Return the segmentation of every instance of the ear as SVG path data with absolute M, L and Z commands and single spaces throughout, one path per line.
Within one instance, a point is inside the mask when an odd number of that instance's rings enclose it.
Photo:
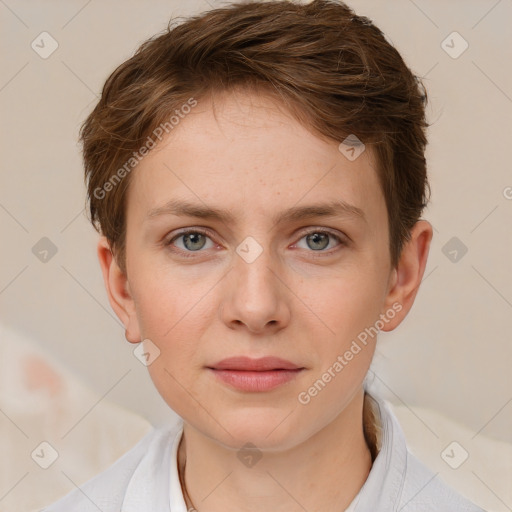
M 412 227 L 410 239 L 404 244 L 398 264 L 391 272 L 388 284 L 388 290 L 382 313 L 392 310 L 397 313 L 389 321 L 384 323 L 383 331 L 391 331 L 399 325 L 407 315 L 413 304 L 424 274 L 433 233 L 431 224 L 424 220 L 420 220 Z
M 127 277 L 121 270 L 111 250 L 110 245 L 105 236 L 101 236 L 97 248 L 98 256 L 103 275 L 104 282 L 110 304 L 114 311 L 125 327 L 125 336 L 127 340 L 132 343 L 137 343 L 141 341 L 140 331 L 135 306 L 135 302 L 131 294 Z

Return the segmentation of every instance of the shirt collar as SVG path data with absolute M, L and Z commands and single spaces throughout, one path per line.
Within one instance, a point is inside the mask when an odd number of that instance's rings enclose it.
M 378 413 L 381 430 L 381 448 L 373 463 L 371 470 L 366 481 L 360 491 L 358 497 L 358 501 L 353 512 L 366 512 L 370 510 L 379 510 L 379 512 L 390 512 L 395 511 L 399 503 L 405 479 L 407 464 L 407 448 L 403 432 L 388 404 L 382 400 L 370 395 Z
M 171 453 L 170 483 L 170 508 L 172 512 L 187 512 L 187 507 L 184 498 L 179 477 L 178 468 L 178 449 L 180 441 L 182 437 L 183 429 L 183 423 L 181 419 L 181 425 L 173 443 Z
M 173 428 L 157 429 L 154 433 L 146 452 L 137 465 L 127 486 L 122 507 L 122 512 L 169 512 L 169 484 L 171 480 L 171 472 L 176 455 L 173 451 L 176 444 L 176 424 Z M 169 451 L 169 443 L 174 436 L 173 449 Z M 177 490 L 171 482 L 171 489 L 174 495 Z M 182 510 L 186 512 L 186 507 Z

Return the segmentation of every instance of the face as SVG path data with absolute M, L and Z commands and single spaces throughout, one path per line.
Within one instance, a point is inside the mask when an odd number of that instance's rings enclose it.
M 394 309 L 393 319 L 386 323 L 384 331 L 395 327 L 406 313 L 391 306 L 396 300 L 397 273 L 390 265 L 387 212 L 370 146 L 355 160 L 348 159 L 335 144 L 316 137 L 265 96 L 230 94 L 215 97 L 215 106 L 203 100 L 134 170 L 128 196 L 126 249 L 127 276 L 125 294 L 115 305 L 127 328 L 127 340 L 136 342 L 147 338 L 161 353 L 148 367 L 153 382 L 168 405 L 190 425 L 223 445 L 238 448 L 249 440 L 263 449 L 287 449 L 309 438 L 345 411 L 361 388 L 375 349 L 375 337 L 367 336 L 366 344 L 357 341 L 363 332 Z M 218 361 L 235 356 L 257 358 L 272 356 L 284 359 L 303 369 L 289 374 L 290 379 L 273 388 L 259 391 L 236 388 L 219 377 L 219 372 L 211 369 Z M 310 391 L 319 378 L 325 385 Z

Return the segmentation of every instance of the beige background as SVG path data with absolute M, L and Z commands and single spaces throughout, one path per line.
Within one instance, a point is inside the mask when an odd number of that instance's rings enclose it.
M 509 161 L 512 112 L 512 34 L 509 29 L 512 18 L 512 1 L 361 0 L 347 2 L 360 14 L 370 16 L 396 46 L 414 72 L 423 77 L 430 96 L 430 145 L 427 153 L 433 200 L 423 216 L 434 225 L 435 233 L 425 278 L 413 309 L 397 331 L 382 334 L 374 363 L 375 383 L 393 403 L 432 408 L 467 426 L 473 433 L 512 442 L 512 328 L 512 169 Z M 100 395 L 143 415 L 156 425 L 173 416 L 152 386 L 145 367 L 132 355 L 133 347 L 125 341 L 123 327 L 110 309 L 96 257 L 96 234 L 83 214 L 85 193 L 77 138 L 79 126 L 94 104 L 104 82 L 113 69 L 132 54 L 142 41 L 166 27 L 170 15 L 186 15 L 210 8 L 206 0 L 126 1 L 4 1 L 0 1 L 2 64 L 0 88 L 2 172 L 0 178 L 0 213 L 2 244 L 0 274 L 0 304 L 2 321 L 26 333 Z M 48 59 L 42 59 L 30 46 L 41 31 L 48 31 L 60 46 Z M 456 60 L 447 54 L 440 43 L 455 30 L 470 44 Z M 31 250 L 42 237 L 48 237 L 59 250 L 48 262 L 42 263 Z M 459 261 L 453 263 L 443 252 L 444 245 L 455 236 L 469 249 Z M 426 437 L 432 435 L 428 425 L 419 425 Z M 214 7 L 222 2 L 208 1 Z

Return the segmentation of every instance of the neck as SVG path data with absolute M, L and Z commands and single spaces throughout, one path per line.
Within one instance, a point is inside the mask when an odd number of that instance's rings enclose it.
M 186 423 L 178 451 L 178 466 L 187 509 L 202 512 L 219 512 L 227 510 L 245 510 L 251 512 L 261 512 L 271 510 L 278 512 L 302 512 L 306 510 L 321 510 L 325 512 L 338 512 L 346 509 L 365 482 L 372 465 L 372 455 L 375 451 L 375 446 L 368 446 L 363 425 L 364 392 L 362 390 L 333 421 L 303 442 L 285 451 L 266 451 L 257 463 L 250 467 L 243 466 L 233 451 L 221 445 Z

